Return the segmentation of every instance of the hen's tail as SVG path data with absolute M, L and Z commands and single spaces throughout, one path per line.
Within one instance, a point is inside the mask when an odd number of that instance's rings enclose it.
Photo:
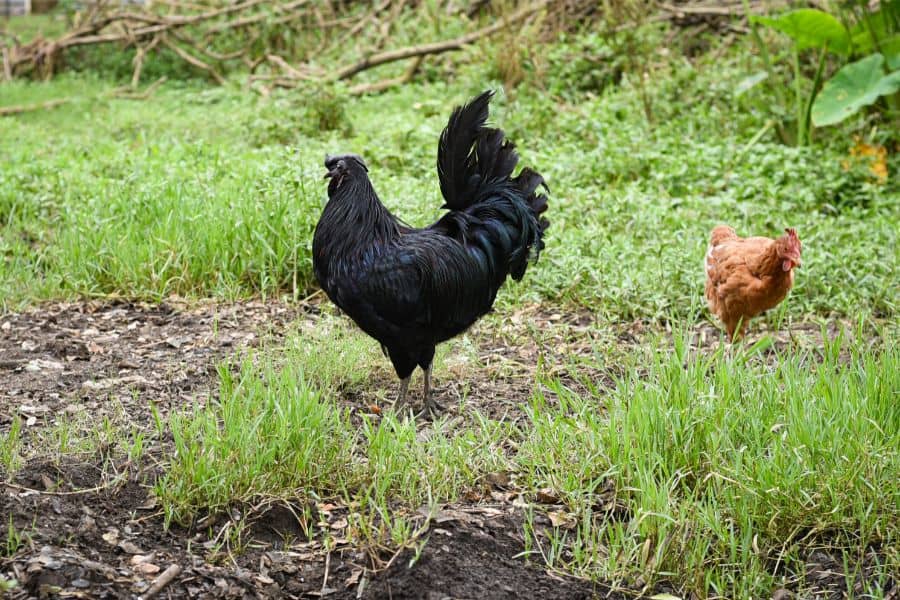
M 739 239 L 735 231 L 732 227 L 725 225 L 718 225 L 711 230 L 710 241 L 710 247 L 715 247 L 726 241 L 731 241 Z
M 517 280 L 523 276 L 529 258 L 536 258 L 544 246 L 542 237 L 550 222 L 543 216 L 548 204 L 547 196 L 538 189 L 547 189 L 543 177 L 533 169 L 525 168 L 516 176 L 512 176 L 519 158 L 512 143 L 506 139 L 503 130 L 486 126 L 489 103 L 494 92 L 486 91 L 465 105 L 455 109 L 440 137 L 437 163 L 440 185 L 446 208 L 459 213 L 442 220 L 446 226 L 454 222 L 455 234 L 481 249 L 500 283 L 508 274 Z

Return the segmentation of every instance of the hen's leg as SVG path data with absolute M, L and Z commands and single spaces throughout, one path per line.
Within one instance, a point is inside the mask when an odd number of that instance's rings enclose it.
M 726 323 L 727 340 L 730 344 L 735 342 L 735 332 L 737 327 L 737 323 L 733 321 L 730 321 Z

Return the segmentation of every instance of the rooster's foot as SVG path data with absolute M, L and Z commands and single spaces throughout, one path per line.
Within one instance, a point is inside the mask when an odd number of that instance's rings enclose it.
M 394 403 L 393 407 L 395 411 L 400 409 L 406 404 L 407 398 L 407 394 L 410 381 L 411 377 L 406 378 L 401 380 L 400 390 L 397 398 Z

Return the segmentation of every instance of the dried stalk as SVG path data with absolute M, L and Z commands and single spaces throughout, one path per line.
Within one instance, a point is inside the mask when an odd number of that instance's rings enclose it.
M 401 76 L 387 79 L 372 83 L 359 84 L 350 88 L 349 93 L 356 95 L 360 95 L 368 93 L 375 93 L 383 91 L 390 88 L 408 83 L 412 80 L 425 58 L 424 54 L 416 57 L 415 57 L 409 69 Z
M 373 54 L 356 63 L 338 69 L 333 79 L 338 80 L 348 79 L 361 72 L 385 64 L 418 56 L 433 55 L 461 49 L 466 45 L 497 32 L 513 24 L 523 20 L 535 12 L 548 5 L 551 0 L 541 0 L 536 3 L 519 10 L 508 17 L 504 17 L 494 24 L 451 40 L 402 48 Z
M 181 58 L 190 64 L 198 68 L 207 72 L 221 85 L 225 83 L 225 79 L 211 66 L 190 54 L 176 44 L 172 43 L 166 36 L 163 36 L 162 41 L 163 44 L 174 52 Z
M 61 99 L 57 99 L 35 104 L 0 107 L 0 117 L 54 108 L 73 101 L 73 98 L 65 98 Z

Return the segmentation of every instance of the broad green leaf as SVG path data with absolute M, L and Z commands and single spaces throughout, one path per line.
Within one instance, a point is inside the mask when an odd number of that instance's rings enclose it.
M 840 69 L 823 87 L 812 107 L 812 122 L 818 127 L 838 123 L 857 112 L 861 108 L 875 102 L 879 96 L 890 94 L 900 89 L 900 70 L 885 76 L 883 69 L 884 57 L 877 53 L 849 64 Z
M 848 54 L 850 47 L 850 39 L 846 30 L 836 18 L 825 12 L 815 9 L 800 9 L 785 13 L 776 17 L 755 16 L 751 17 L 754 21 L 782 32 L 791 37 L 797 45 L 798 49 L 815 48 L 821 48 L 827 44 L 830 51 L 841 54 Z
M 761 71 L 746 77 L 735 86 L 734 93 L 735 97 L 737 97 L 754 87 L 766 79 L 768 76 L 767 72 Z
M 889 70 L 893 70 L 900 69 L 900 34 L 898 34 L 879 43 L 881 52 L 885 57 L 887 66 Z

